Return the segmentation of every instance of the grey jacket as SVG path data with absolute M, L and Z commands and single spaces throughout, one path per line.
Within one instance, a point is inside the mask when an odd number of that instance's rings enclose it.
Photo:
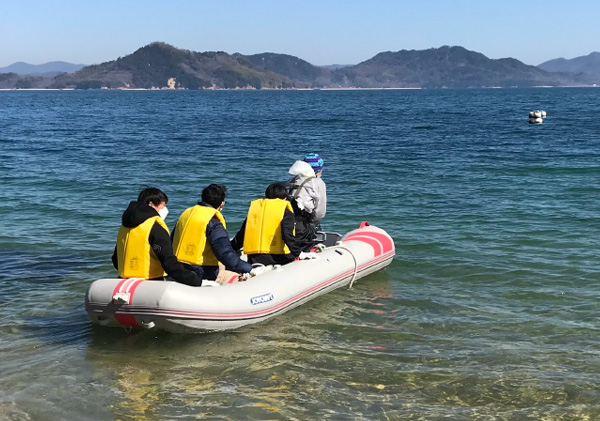
M 326 213 L 326 186 L 321 177 L 315 177 L 312 167 L 304 161 L 296 161 L 288 172 L 293 176 L 290 182 L 291 189 L 290 195 L 295 197 L 297 192 L 296 201 L 298 208 L 305 211 L 310 214 L 310 222 L 317 224 L 322 220 Z M 301 189 L 297 193 L 298 187 L 304 183 L 304 184 Z M 312 178 L 305 183 L 308 178 Z

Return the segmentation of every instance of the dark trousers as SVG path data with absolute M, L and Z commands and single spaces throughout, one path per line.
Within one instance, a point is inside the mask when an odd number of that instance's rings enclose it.
M 299 246 L 302 251 L 307 252 L 316 244 L 316 233 L 317 231 L 314 225 L 310 224 L 306 218 L 301 216 L 296 219 L 295 232 L 295 237 L 297 242 Z
M 201 266 L 184 263 L 183 264 L 184 267 L 189 270 L 195 272 L 200 279 L 215 280 L 217 277 L 219 270 L 218 266 Z

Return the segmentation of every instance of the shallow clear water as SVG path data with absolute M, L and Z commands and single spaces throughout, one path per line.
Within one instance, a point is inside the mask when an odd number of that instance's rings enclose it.
M 503 90 L 174 92 L 0 92 L 0 186 L 5 197 L 0 244 L 0 419 L 152 420 L 173 419 L 595 419 L 600 417 L 600 332 L 598 318 L 600 175 L 600 89 L 507 89 Z M 128 332 L 91 325 L 83 307 L 85 290 L 93 279 L 115 275 L 110 259 L 122 211 L 143 185 L 155 185 L 168 193 L 171 229 L 179 213 L 198 199 L 201 189 L 213 181 L 229 187 L 225 215 L 231 235 L 240 226 L 249 201 L 261 195 L 269 182 L 285 179 L 290 164 L 312 150 L 324 156 L 329 202 L 324 228 L 344 233 L 366 220 L 385 229 L 395 240 L 397 256 L 390 268 L 359 281 L 352 290 L 340 289 L 265 323 L 230 333 L 180 335 L 161 332 Z M 544 108 L 549 114 L 543 125 L 527 125 L 528 112 Z

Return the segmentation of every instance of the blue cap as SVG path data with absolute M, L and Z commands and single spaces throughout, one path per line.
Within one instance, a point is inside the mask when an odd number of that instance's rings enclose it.
M 315 173 L 322 171 L 324 162 L 320 155 L 316 153 L 310 153 L 305 156 L 304 161 L 310 164 L 313 169 Z

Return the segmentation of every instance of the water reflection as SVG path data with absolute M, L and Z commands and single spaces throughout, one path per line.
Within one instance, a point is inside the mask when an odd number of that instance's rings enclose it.
M 368 293 L 357 285 L 353 291 L 338 290 L 267 322 L 233 332 L 187 335 L 147 331 L 127 333 L 120 329 L 110 329 L 93 326 L 85 360 L 105 378 L 109 378 L 110 388 L 114 391 L 115 401 L 110 404 L 110 410 L 118 419 L 153 420 L 177 415 L 201 419 L 207 417 L 230 417 L 234 419 L 296 419 L 310 407 L 323 410 L 326 405 L 321 399 L 326 396 L 328 402 L 342 384 L 327 379 L 336 376 L 337 367 L 348 368 L 354 351 L 348 349 L 344 339 L 330 334 L 332 326 L 353 325 L 351 313 L 357 311 L 361 302 L 377 301 L 391 296 L 390 286 L 381 283 Z M 380 280 L 386 279 L 387 275 L 380 275 Z

